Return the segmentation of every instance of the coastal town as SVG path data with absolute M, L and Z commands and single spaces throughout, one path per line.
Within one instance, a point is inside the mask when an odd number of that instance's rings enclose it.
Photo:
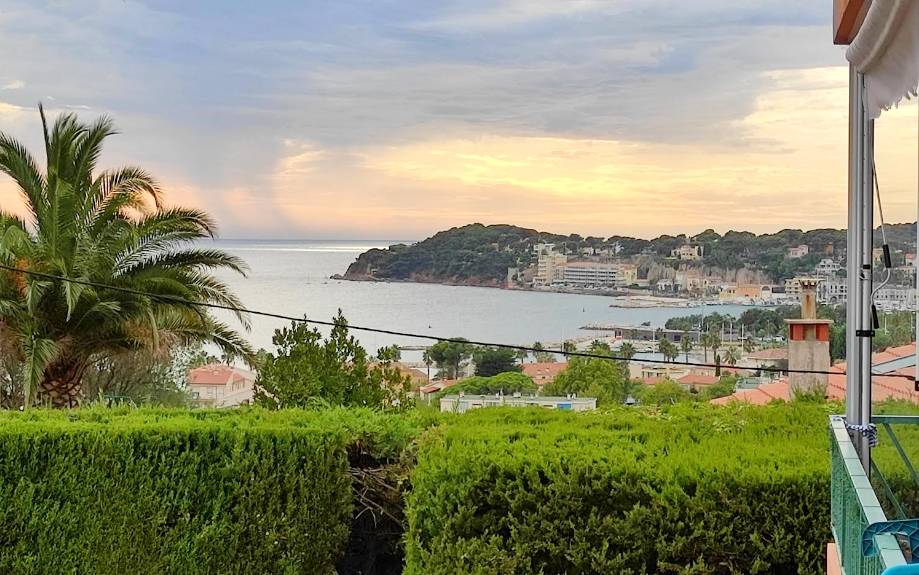
M 817 302 L 830 305 L 845 304 L 847 300 L 847 284 L 845 276 L 845 252 L 837 253 L 832 243 L 814 252 L 808 244 L 787 247 L 784 257 L 787 261 L 811 262 L 820 257 L 812 266 L 801 265 L 797 274 L 777 282 L 738 282 L 729 280 L 739 274 L 704 267 L 704 246 L 687 242 L 673 249 L 662 261 L 666 264 L 653 270 L 642 262 L 655 255 L 650 249 L 632 257 L 620 256 L 622 248 L 618 243 L 605 248 L 584 248 L 575 252 L 551 243 L 538 243 L 533 248 L 537 262 L 526 269 L 508 268 L 507 288 L 528 287 L 532 289 L 607 293 L 617 296 L 613 305 L 625 307 L 690 306 L 706 304 L 728 304 L 769 306 L 795 304 L 800 299 L 802 282 L 814 278 L 817 282 Z M 892 277 L 903 283 L 890 283 L 877 290 L 876 305 L 882 311 L 905 311 L 915 309 L 917 291 L 911 286 L 915 273 L 915 252 L 905 251 L 893 253 L 902 262 L 891 270 Z M 884 256 L 883 248 L 874 249 L 873 257 L 880 268 Z

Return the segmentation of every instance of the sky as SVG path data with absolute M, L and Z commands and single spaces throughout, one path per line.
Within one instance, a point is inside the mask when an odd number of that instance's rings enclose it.
M 214 214 L 227 238 L 421 239 L 439 230 L 474 222 L 514 224 L 557 233 L 640 236 L 736 229 L 765 232 L 788 228 L 845 227 L 848 71 L 842 47 L 832 46 L 830 3 L 798 0 L 383 0 L 271 1 L 5 0 L 0 7 L 0 129 L 40 153 L 38 101 L 53 113 L 74 112 L 88 119 L 106 113 L 122 132 L 108 143 L 102 166 L 139 165 L 157 175 L 171 203 L 205 208 Z M 912 102 L 885 114 L 877 123 L 877 169 L 888 222 L 916 220 L 917 109 Z M 0 178 L 0 207 L 20 211 L 18 193 L 10 181 Z

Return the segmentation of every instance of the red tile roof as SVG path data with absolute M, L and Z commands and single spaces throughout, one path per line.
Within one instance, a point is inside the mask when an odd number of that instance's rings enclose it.
M 790 396 L 788 380 L 783 378 L 773 383 L 765 384 L 751 390 L 737 390 L 733 395 L 712 400 L 712 403 L 721 405 L 737 401 L 761 405 L 776 399 L 788 400 Z M 872 381 L 872 400 L 878 402 L 890 399 L 905 400 L 919 404 L 919 392 L 915 391 L 914 381 L 900 377 L 893 377 L 889 376 L 873 376 Z M 828 376 L 826 396 L 831 400 L 845 400 L 846 382 L 845 363 L 838 363 L 829 370 L 835 372 Z M 873 354 L 871 362 L 875 364 L 915 354 L 916 343 L 889 349 Z M 893 373 L 902 373 L 913 375 L 914 369 L 906 368 Z
M 247 370 L 226 365 L 220 364 L 209 364 L 189 370 L 188 375 L 188 383 L 191 385 L 226 385 L 233 381 L 241 380 L 248 381 L 255 381 L 255 374 Z
M 787 359 L 788 355 L 787 351 L 787 347 L 778 347 L 774 348 L 770 348 L 764 349 L 750 353 L 745 356 L 747 359 L 760 360 L 769 360 L 773 361 L 778 360 Z
M 419 391 L 426 394 L 435 393 L 459 383 L 459 380 L 453 379 L 451 380 L 436 380 L 429 384 L 419 388 Z
M 525 363 L 521 365 L 523 374 L 531 378 L 539 387 L 552 382 L 556 376 L 567 368 L 567 363 L 563 362 L 538 362 L 534 363 Z
M 683 385 L 689 385 L 702 386 L 713 385 L 719 382 L 720 378 L 715 376 L 705 375 L 689 374 L 677 379 L 677 382 Z

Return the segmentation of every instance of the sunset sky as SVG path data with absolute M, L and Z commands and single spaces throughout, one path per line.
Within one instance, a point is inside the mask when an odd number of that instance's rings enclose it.
M 847 130 L 847 70 L 843 49 L 832 44 L 830 1 L 660 0 L 348 0 L 271 2 L 105 0 L 58 2 L 6 0 L 0 8 L 0 129 L 39 151 L 38 101 L 55 111 L 71 110 L 89 118 L 104 112 L 113 117 L 122 133 L 110 143 L 103 164 L 137 163 L 158 175 L 172 202 L 208 208 L 219 219 L 224 237 L 420 239 L 440 229 L 473 222 L 518 224 L 551 232 L 651 237 L 663 233 L 695 233 L 706 228 L 764 230 L 845 226 Z M 878 123 L 878 173 L 888 221 L 916 220 L 917 109 L 911 103 L 882 116 Z M 18 196 L 10 181 L 0 178 L 0 206 L 17 210 Z

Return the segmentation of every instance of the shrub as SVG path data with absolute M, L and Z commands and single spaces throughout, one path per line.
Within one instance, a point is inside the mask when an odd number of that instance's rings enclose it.
M 599 405 L 621 405 L 631 396 L 638 392 L 639 386 L 630 380 L 627 366 L 624 362 L 605 359 L 574 357 L 568 363 L 567 368 L 559 373 L 553 381 L 545 386 L 544 391 L 546 395 L 564 396 L 570 394 L 576 394 L 583 397 L 596 397 Z M 611 353 L 607 344 L 600 342 L 596 342 L 591 345 L 591 353 L 606 354 Z
M 291 322 L 290 326 L 276 330 L 272 340 L 276 348 L 275 353 L 260 352 L 258 375 L 255 384 L 255 403 L 261 406 L 274 409 L 325 406 L 368 407 L 380 409 L 403 409 L 410 406 L 411 379 L 392 364 L 398 349 L 384 348 L 379 351 L 383 356 L 379 363 L 374 362 L 367 352 L 349 332 L 347 321 L 339 310 L 328 337 L 324 339 L 319 330 L 302 322 Z
M 706 405 L 684 404 L 661 410 L 619 408 L 605 413 L 575 414 L 534 410 L 484 410 L 468 413 L 431 433 L 421 445 L 408 503 L 407 574 L 415 575 L 455 574 L 720 573 L 819 573 L 829 536 L 829 484 L 827 454 L 826 407 L 810 405 L 718 408 Z
M 501 392 L 508 395 L 518 392 L 527 394 L 537 392 L 537 386 L 530 377 L 518 372 L 505 372 L 490 377 L 476 376 L 465 379 L 459 383 L 443 390 L 437 394 L 437 398 L 446 395 L 455 395 L 461 392 L 469 394 L 480 394 L 487 395 Z
M 146 410 L 83 410 L 70 413 L 37 411 L 0 414 L 0 573 L 332 573 L 348 536 L 353 504 L 349 474 L 349 449 L 377 457 L 397 456 L 419 429 L 411 419 L 398 420 L 361 410 L 314 413 L 293 410 L 279 413 Z

